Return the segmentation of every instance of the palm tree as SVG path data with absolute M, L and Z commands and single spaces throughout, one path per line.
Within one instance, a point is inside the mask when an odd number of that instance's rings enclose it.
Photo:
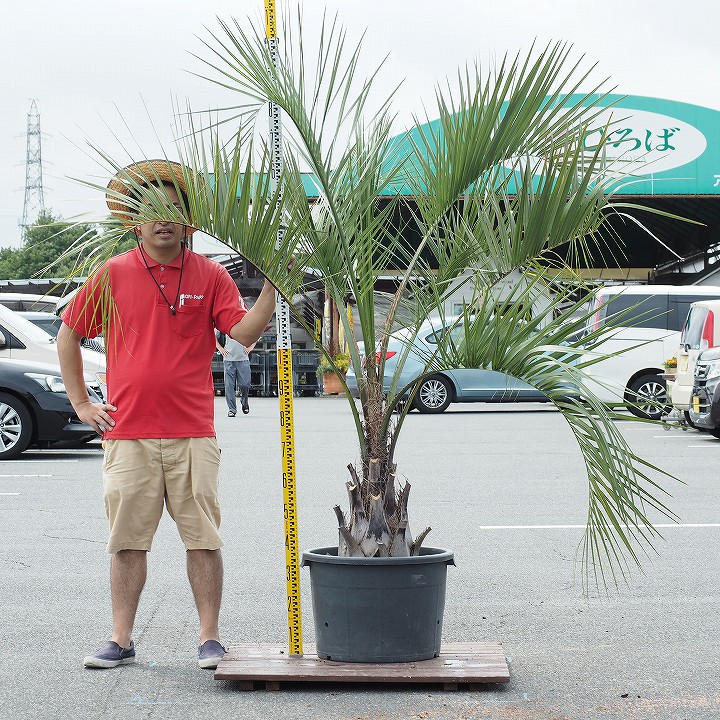
M 587 335 L 584 350 L 572 344 L 571 337 L 583 326 L 582 301 L 571 301 L 571 291 L 553 281 L 558 277 L 573 277 L 572 263 L 586 254 L 611 213 L 631 211 L 612 196 L 617 176 L 602 162 L 607 131 L 591 154 L 584 150 L 583 139 L 599 113 L 600 87 L 578 94 L 589 78 L 566 45 L 556 44 L 504 61 L 490 73 L 475 65 L 458 72 L 455 90 L 437 89 L 438 120 L 419 120 L 401 137 L 393 137 L 392 95 L 370 112 L 377 72 L 359 81 L 360 45 L 348 49 L 345 33 L 333 22 L 323 23 L 318 47 L 310 52 L 304 43 L 301 22 L 288 34 L 275 69 L 262 35 L 235 22 L 225 23 L 207 39 L 203 75 L 240 98 L 221 117 L 198 126 L 197 116 L 190 114 L 181 153 L 188 168 L 189 208 L 192 224 L 226 242 L 262 270 L 288 300 L 298 289 L 301 268 L 316 273 L 339 308 L 351 302 L 357 322 L 340 312 L 360 402 L 346 393 L 357 431 L 361 461 L 348 467 L 349 513 L 337 508 L 340 554 L 373 556 L 417 554 L 428 530 L 411 535 L 408 517 L 409 484 L 398 485 L 394 452 L 418 382 L 403 387 L 399 380 L 407 349 L 385 383 L 387 344 L 399 324 L 409 344 L 429 315 L 444 317 L 446 300 L 462 286 L 472 285 L 463 315 L 450 321 L 454 331 L 442 333 L 420 379 L 452 367 L 492 368 L 529 383 L 547 395 L 566 419 L 582 451 L 589 485 L 589 512 L 583 550 L 585 567 L 602 577 L 639 560 L 638 547 L 657 538 L 649 513 L 670 515 L 656 479 L 664 474 L 633 453 L 614 423 L 614 416 L 590 395 L 583 403 L 568 395 L 568 384 L 582 385 L 585 368 L 603 357 L 597 349 L 606 330 Z M 281 202 L 269 184 L 271 155 L 255 125 L 270 101 L 283 109 L 287 148 Z M 498 307 L 498 286 L 519 272 L 523 279 Z M 150 218 L 167 209 L 148 196 L 138 208 Z M 395 292 L 377 293 L 379 277 L 397 276 Z M 553 291 L 547 307 L 528 317 L 527 308 Z M 285 273 L 289 256 L 298 258 L 292 273 Z M 276 234 L 280 223 L 286 227 L 279 247 Z M 232 122 L 232 141 L 220 138 Z M 409 227 L 416 233 L 416 241 L 407 241 Z

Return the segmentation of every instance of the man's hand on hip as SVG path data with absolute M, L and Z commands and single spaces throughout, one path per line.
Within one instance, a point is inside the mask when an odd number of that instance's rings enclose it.
M 75 408 L 77 414 L 80 420 L 89 425 L 101 436 L 107 430 L 111 430 L 115 423 L 109 413 L 118 410 L 115 406 L 105 403 L 93 403 L 88 401 Z

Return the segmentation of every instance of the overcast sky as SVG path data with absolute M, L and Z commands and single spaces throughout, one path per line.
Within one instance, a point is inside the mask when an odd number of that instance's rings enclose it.
M 264 0 L 129 0 L 111 4 L 89 0 L 23 0 L 3 3 L 0 27 L 0 88 L 2 100 L 0 128 L 0 246 L 19 246 L 24 196 L 27 116 L 32 98 L 37 100 L 41 118 L 45 206 L 64 217 L 100 218 L 104 215 L 103 196 L 68 179 L 76 176 L 105 184 L 108 180 L 88 145 L 88 140 L 122 161 L 119 142 L 138 142 L 145 157 L 161 155 L 161 146 L 172 152 L 173 99 L 199 110 L 218 106 L 219 89 L 187 72 L 201 67 L 190 53 L 207 54 L 198 38 L 210 39 L 207 29 L 217 30 L 217 18 L 262 19 Z M 579 0 L 503 0 L 305 0 L 301 3 L 306 28 L 317 27 L 325 10 L 338 16 L 354 38 L 366 30 L 364 48 L 369 66 L 389 53 L 389 64 L 384 76 L 388 88 L 405 77 L 399 97 L 400 125 L 433 100 L 433 87 L 468 61 L 492 59 L 553 40 L 568 41 L 591 62 L 600 64 L 594 80 L 609 77 L 619 93 L 663 98 L 720 109 L 720 0 L 607 0 L 603 2 Z M 277 0 L 279 10 L 296 7 L 298 0 Z

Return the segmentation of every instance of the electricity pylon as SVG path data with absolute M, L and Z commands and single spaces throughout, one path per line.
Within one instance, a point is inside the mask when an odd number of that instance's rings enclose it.
M 42 175 L 42 163 L 40 117 L 36 100 L 33 99 L 27 118 L 26 169 L 26 177 L 23 215 L 20 225 L 24 241 L 27 228 L 41 214 L 45 211 Z

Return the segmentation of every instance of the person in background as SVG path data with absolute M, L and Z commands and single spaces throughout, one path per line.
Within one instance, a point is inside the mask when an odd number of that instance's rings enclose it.
M 228 417 L 235 417 L 237 412 L 236 397 L 239 393 L 243 414 L 249 414 L 249 392 L 251 384 L 251 369 L 249 355 L 255 347 L 256 343 L 246 346 L 222 334 L 217 334 L 216 347 L 223 357 L 225 398 L 228 406 Z

